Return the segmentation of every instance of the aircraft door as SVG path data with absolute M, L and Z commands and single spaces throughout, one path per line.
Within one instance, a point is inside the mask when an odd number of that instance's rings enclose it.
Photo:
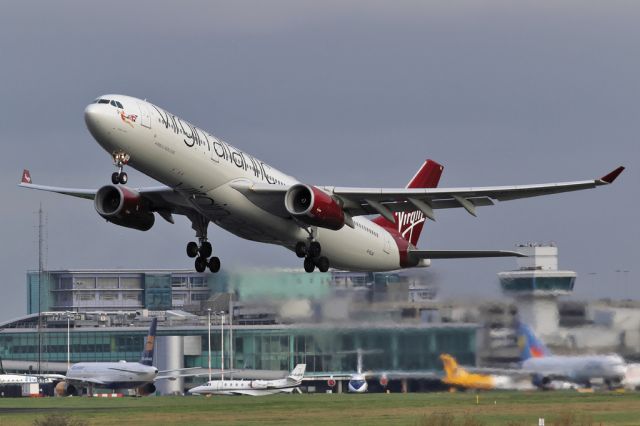
M 140 124 L 145 127 L 150 128 L 151 128 L 151 119 L 149 111 L 147 105 L 146 105 L 142 103 L 138 103 L 138 106 L 140 110 Z
M 390 254 L 391 252 L 391 237 L 388 233 L 384 233 L 386 234 L 384 237 L 384 249 L 383 249 L 385 253 Z

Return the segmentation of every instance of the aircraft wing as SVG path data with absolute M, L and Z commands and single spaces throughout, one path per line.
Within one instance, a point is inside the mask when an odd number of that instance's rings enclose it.
M 154 187 L 132 188 L 148 201 L 152 211 L 157 212 L 168 221 L 172 223 L 171 214 L 180 214 L 187 215 L 188 213 L 195 212 L 189 205 L 181 194 L 168 186 L 158 186 Z M 19 187 L 24 188 L 56 193 L 90 200 L 94 199 L 98 189 L 93 189 L 62 187 L 33 184 L 29 170 L 24 169 Z
M 601 178 L 581 181 L 527 185 L 457 188 L 431 188 L 371 189 L 336 187 L 330 189 L 330 193 L 342 200 L 345 208 L 352 215 L 380 214 L 387 217 L 393 212 L 420 209 L 429 218 L 434 219 L 433 209 L 463 208 L 472 215 L 476 216 L 475 207 L 480 206 L 494 205 L 494 201 L 505 201 L 593 188 L 612 183 L 625 168 L 619 167 Z
M 525 257 L 527 256 L 519 252 L 498 250 L 409 250 L 408 252 L 409 256 L 419 259 L 446 259 L 469 258 L 502 257 Z
M 435 220 L 434 209 L 463 208 L 472 215 L 476 216 L 476 207 L 493 205 L 495 201 L 505 201 L 589 189 L 612 183 L 625 168 L 621 166 L 606 175 L 596 179 L 568 182 L 526 185 L 455 188 L 362 188 L 340 187 L 320 187 L 340 203 L 345 211 L 352 216 L 379 214 L 394 222 L 393 212 L 409 211 L 419 209 L 430 219 Z M 256 184 L 242 180 L 230 185 L 242 193 L 256 205 L 273 214 L 283 217 L 290 217 L 284 206 L 284 197 L 289 187 L 280 185 Z

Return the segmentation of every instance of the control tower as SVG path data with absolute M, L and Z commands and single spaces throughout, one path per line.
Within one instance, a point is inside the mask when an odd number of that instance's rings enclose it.
M 558 270 L 558 248 L 554 245 L 527 244 L 518 246 L 517 250 L 528 257 L 517 258 L 519 270 L 497 273 L 504 295 L 514 298 L 518 313 L 519 319 L 530 326 L 537 335 L 549 335 L 558 331 L 559 319 L 557 300 L 558 296 L 571 294 L 575 283 L 576 272 Z

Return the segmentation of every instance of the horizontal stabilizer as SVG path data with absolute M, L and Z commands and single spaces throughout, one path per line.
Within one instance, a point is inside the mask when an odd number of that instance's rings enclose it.
M 499 250 L 409 250 L 409 255 L 418 259 L 448 259 L 471 258 L 505 257 L 525 257 L 527 256 L 519 252 Z

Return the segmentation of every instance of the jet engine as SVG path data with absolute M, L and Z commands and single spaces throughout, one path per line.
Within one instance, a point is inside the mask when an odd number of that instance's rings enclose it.
M 152 394 L 156 392 L 156 386 L 152 383 L 148 383 L 144 385 L 137 388 L 138 394 L 142 396 L 147 396 Z
M 64 381 L 62 381 L 56 384 L 54 389 L 57 396 L 76 396 L 78 395 L 78 391 L 75 386 L 71 385 Z
M 143 231 L 147 231 L 154 225 L 155 217 L 146 204 L 138 192 L 125 186 L 107 185 L 98 190 L 95 197 L 94 204 L 96 211 L 104 218 L 108 221 L 118 225 Z
M 252 382 L 251 380 L 250 387 L 253 389 L 265 389 L 267 388 L 267 384 L 262 380 L 253 380 Z
M 386 374 L 384 374 L 380 377 L 379 381 L 380 385 L 384 388 L 386 388 L 389 382 L 389 380 Z
M 301 184 L 297 184 L 289 188 L 285 195 L 285 207 L 289 214 L 308 225 L 317 226 L 333 230 L 339 230 L 345 225 L 345 215 L 341 206 L 329 195 L 323 191 L 313 186 Z

